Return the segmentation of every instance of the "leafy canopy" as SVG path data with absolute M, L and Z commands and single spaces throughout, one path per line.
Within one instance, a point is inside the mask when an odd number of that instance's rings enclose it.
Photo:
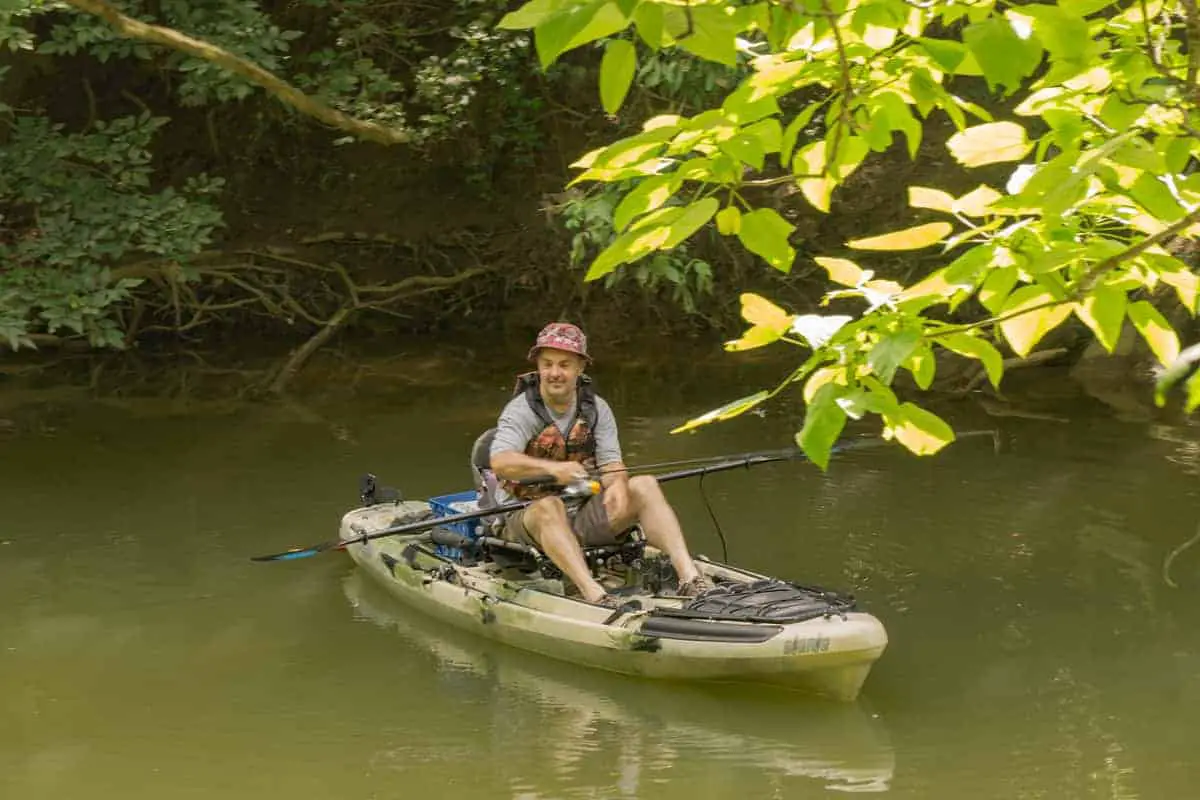
M 798 258 L 789 239 L 795 228 L 778 209 L 754 200 L 757 187 L 791 185 L 817 211 L 829 212 L 835 191 L 868 160 L 898 144 L 915 158 L 931 118 L 944 114 L 957 130 L 943 145 L 964 174 L 979 171 L 974 190 L 958 194 L 936 186 L 907 186 L 909 204 L 924 221 L 901 230 L 866 230 L 843 253 L 815 258 L 834 286 L 825 299 L 852 303 L 854 314 L 795 315 L 752 293 L 742 295 L 742 314 L 750 327 L 726 349 L 743 350 L 783 341 L 807 352 L 798 367 L 779 385 L 725 405 L 678 428 L 684 431 L 745 412 L 792 384 L 801 384 L 808 410 L 797 443 L 823 468 L 846 420 L 878 415 L 885 434 L 919 455 L 935 453 L 955 438 L 937 415 L 896 397 L 891 383 L 903 369 L 924 389 L 934 380 L 936 347 L 979 361 L 996 386 L 1004 373 L 1002 346 L 1024 357 L 1051 331 L 1074 316 L 1110 351 L 1128 321 L 1165 366 L 1179 356 L 1179 337 L 1152 300 L 1165 288 L 1194 316 L 1200 279 L 1175 252 L 1200 230 L 1200 175 L 1192 172 L 1200 141 L 1200 41 L 1190 40 L 1200 23 L 1195 0 L 1069 0 L 1021 5 L 945 0 L 795 0 L 745 3 L 722 0 L 532 0 L 500 21 L 501 28 L 532 30 L 543 67 L 573 49 L 606 39 L 598 92 L 606 112 L 619 109 L 642 54 L 674 48 L 725 66 L 748 54 L 751 71 L 718 105 L 691 115 L 659 115 L 645 121 L 641 131 L 582 156 L 574 182 L 632 185 L 616 239 L 593 260 L 586 278 L 593 281 L 649 254 L 669 250 L 709 224 L 785 274 Z M 942 266 L 909 285 L 877 278 L 867 264 L 873 253 L 936 252 Z M 973 81 L 1006 101 L 1003 119 L 961 95 Z M 985 318 L 963 323 L 950 319 L 969 298 L 985 310 Z M 1188 383 L 1188 410 L 1200 403 L 1200 377 Z

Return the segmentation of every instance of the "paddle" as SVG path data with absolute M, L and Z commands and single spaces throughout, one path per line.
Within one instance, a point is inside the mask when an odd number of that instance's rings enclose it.
M 522 500 L 502 504 L 494 507 L 443 517 L 437 517 L 387 528 L 347 539 L 330 540 L 307 548 L 295 549 L 279 553 L 251 557 L 252 561 L 265 562 L 301 559 L 327 551 L 344 549 L 348 545 L 399 534 L 414 533 L 438 527 L 518 510 L 530 504 L 534 500 Z M 766 463 L 794 460 L 808 460 L 799 448 L 788 448 L 782 450 L 753 452 L 726 457 L 722 462 L 656 475 L 660 483 Z M 583 481 L 566 486 L 557 496 L 565 500 L 582 498 L 598 493 L 600 489 L 598 481 Z M 877 438 L 868 438 L 834 445 L 830 450 L 834 453 L 885 445 L 887 441 Z M 526 485 L 544 484 L 554 480 L 549 476 L 521 481 Z M 958 438 L 982 435 L 996 435 L 991 431 L 974 431 L 958 434 Z

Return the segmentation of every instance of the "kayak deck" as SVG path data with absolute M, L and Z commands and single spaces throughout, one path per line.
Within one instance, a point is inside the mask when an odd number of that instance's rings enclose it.
M 625 570 L 597 567 L 597 578 L 627 603 L 618 611 L 570 596 L 553 568 L 517 567 L 488 558 L 465 562 L 439 554 L 428 533 L 380 537 L 344 546 L 354 561 L 399 600 L 444 622 L 501 642 L 565 661 L 648 678 L 778 684 L 842 700 L 855 700 L 872 666 L 887 646 L 886 632 L 876 617 L 856 609 L 850 600 L 819 590 L 807 590 L 724 564 L 697 558 L 697 565 L 718 587 L 699 598 L 682 598 L 641 578 L 664 565 L 666 558 L 647 546 Z M 429 514 L 429 505 L 421 501 L 366 506 L 345 514 L 339 536 L 345 541 Z M 763 592 L 790 598 L 789 602 L 754 605 Z

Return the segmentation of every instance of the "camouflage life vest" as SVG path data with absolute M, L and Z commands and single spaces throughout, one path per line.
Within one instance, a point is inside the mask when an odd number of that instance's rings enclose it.
M 526 455 L 536 458 L 558 461 L 579 461 L 589 470 L 596 470 L 596 445 L 595 430 L 597 413 L 594 388 L 589 377 L 580 376 L 577 384 L 575 417 L 565 436 L 555 422 L 541 395 L 539 376 L 535 371 L 518 376 L 513 395 L 523 394 L 531 409 L 544 424 L 544 428 L 528 442 L 524 451 Z M 504 482 L 505 491 L 520 499 L 530 499 L 547 494 L 552 490 L 541 487 L 519 486 L 511 482 Z

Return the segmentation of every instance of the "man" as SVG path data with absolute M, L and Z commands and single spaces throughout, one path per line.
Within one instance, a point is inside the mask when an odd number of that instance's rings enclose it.
M 622 462 L 616 421 L 608 404 L 594 393 L 584 371 L 590 360 L 585 335 L 575 324 L 551 323 L 540 332 L 527 357 L 536 364 L 536 371 L 520 376 L 516 394 L 502 411 L 490 450 L 490 469 L 503 482 L 500 503 L 510 494 L 519 497 L 536 497 L 535 490 L 517 484 L 521 479 L 549 476 L 563 486 L 599 471 L 603 491 L 570 510 L 558 496 L 542 496 L 505 519 L 503 538 L 536 546 L 572 581 L 586 601 L 616 607 L 620 605 L 592 576 L 580 547 L 615 543 L 619 535 L 639 523 L 649 544 L 668 554 L 680 579 L 679 595 L 694 596 L 710 586 L 693 562 L 675 514 L 653 476 L 629 477 Z

